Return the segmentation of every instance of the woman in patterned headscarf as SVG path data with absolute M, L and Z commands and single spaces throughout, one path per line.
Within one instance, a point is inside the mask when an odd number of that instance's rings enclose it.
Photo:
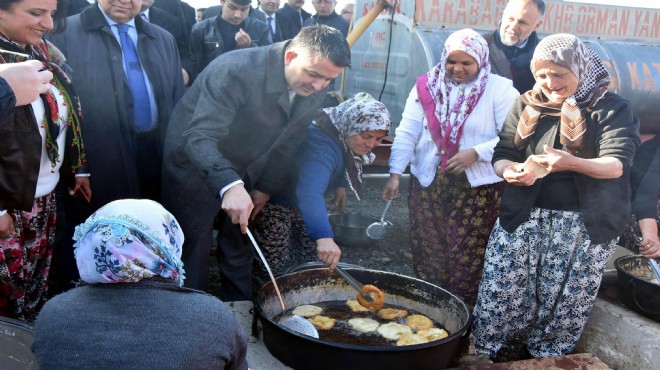
M 158 203 L 150 200 L 125 199 L 111 202 L 101 208 L 75 229 L 75 257 L 83 285 L 56 296 L 46 303 L 35 324 L 35 335 L 32 347 L 41 369 L 61 369 L 65 368 L 88 369 L 102 367 L 122 369 L 137 368 L 153 368 L 246 369 L 247 337 L 235 320 L 232 312 L 218 299 L 202 292 L 183 287 L 184 273 L 181 255 L 184 236 L 176 219 Z
M 501 193 L 501 179 L 495 173 L 490 162 L 499 133 L 509 109 L 518 95 L 510 80 L 491 74 L 487 44 L 479 34 L 469 28 L 452 33 L 447 39 L 439 63 L 427 73 L 418 79 L 407 100 L 401 123 L 397 129 L 390 159 L 390 178 L 383 191 L 383 198 L 388 199 L 398 196 L 399 178 L 410 162 L 411 178 L 409 202 L 411 243 L 415 274 L 420 278 L 442 287 L 457 295 L 471 307 L 474 305 L 488 236 L 496 219 Z
M 333 269 L 339 262 L 341 250 L 334 240 L 324 196 L 327 190 L 336 190 L 334 202 L 336 211 L 344 211 L 346 204 L 346 188 L 350 189 L 359 201 L 362 178 L 362 166 L 373 162 L 375 155 L 371 152 L 388 133 L 392 122 L 386 106 L 366 93 L 359 93 L 335 107 L 324 109 L 318 113 L 308 130 L 306 139 L 299 152 L 300 161 L 294 195 L 274 197 L 262 216 L 258 219 L 257 238 L 265 249 L 275 273 L 283 273 L 287 268 L 303 262 L 309 262 L 315 255 L 324 265 Z M 263 282 L 263 272 L 258 282 Z
M 634 117 L 629 102 L 607 90 L 610 79 L 598 55 L 573 35 L 558 34 L 543 39 L 535 50 L 530 66 L 537 84 L 516 102 L 507 118 L 493 157 L 495 172 L 506 180 L 499 219 L 489 241 L 483 275 L 476 307 L 473 332 L 476 339 L 476 351 L 498 360 L 511 360 L 526 356 L 542 357 L 566 355 L 572 351 L 581 334 L 596 296 L 604 267 L 613 252 L 630 213 L 629 170 L 639 140 L 638 131 L 639 121 Z
M 55 243 L 56 205 L 55 189 L 60 180 L 66 180 L 70 195 L 91 198 L 91 193 L 81 134 L 81 114 L 79 101 L 71 81 L 63 69 L 63 58 L 60 52 L 42 37 L 45 33 L 62 28 L 66 18 L 64 2 L 55 0 L 0 0 L 0 63 L 13 63 L 31 59 L 37 60 L 54 76 L 47 84 L 47 90 L 33 102 L 16 108 L 10 116 L 0 120 L 0 315 L 33 322 L 48 296 L 48 280 Z

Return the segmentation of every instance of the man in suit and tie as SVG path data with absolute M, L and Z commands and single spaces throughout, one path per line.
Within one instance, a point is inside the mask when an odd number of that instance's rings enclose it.
M 184 24 L 174 16 L 165 10 L 152 6 L 156 0 L 143 0 L 140 15 L 143 19 L 164 29 L 174 36 L 177 46 L 182 66 L 182 71 L 184 86 L 188 85 L 190 79 L 189 77 L 192 70 L 192 63 L 189 51 L 189 35 Z
M 164 205 L 178 220 L 186 237 L 183 249 L 183 260 L 186 267 L 186 286 L 204 290 L 207 285 L 213 221 L 219 210 L 218 255 L 222 279 L 219 295 L 223 301 L 252 300 L 252 268 L 254 252 L 244 235 L 250 219 L 260 212 L 270 195 L 281 189 L 315 111 L 320 108 L 329 82 L 350 65 L 350 49 L 346 40 L 338 30 L 324 26 L 312 26 L 304 29 L 292 40 L 264 47 L 243 49 L 221 55 L 204 70 L 175 108 L 166 137 L 165 146 L 163 195 Z
M 162 139 L 173 108 L 183 93 L 182 69 L 175 41 L 170 33 L 138 17 L 142 0 L 99 0 L 78 14 L 67 18 L 67 30 L 49 38 L 66 56 L 84 113 L 83 134 L 87 158 L 90 164 L 93 192 L 92 211 L 111 201 L 124 198 L 139 198 L 160 199 L 160 180 L 162 149 Z
M 258 0 L 259 5 L 258 10 L 265 16 L 265 20 L 270 29 L 271 37 L 273 42 L 279 42 L 284 40 L 282 36 L 282 31 L 279 25 L 279 21 L 276 13 L 279 8 L 280 4 L 280 0 Z
M 287 1 L 282 8 L 277 10 L 277 15 L 280 19 L 280 23 L 282 30 L 282 35 L 283 39 L 291 39 L 297 35 L 304 23 L 304 21 L 311 17 L 311 14 L 306 11 L 302 8 L 306 0 L 285 0 Z

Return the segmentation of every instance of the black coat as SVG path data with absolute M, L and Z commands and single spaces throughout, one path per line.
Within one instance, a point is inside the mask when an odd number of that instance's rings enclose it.
M 149 10 L 149 21 L 153 24 L 157 25 L 170 33 L 175 39 L 182 66 L 190 74 L 193 68 L 189 50 L 190 36 L 190 32 L 186 30 L 186 26 L 183 24 L 175 17 L 166 11 L 159 8 L 151 7 Z
M 301 29 L 303 25 L 300 21 L 300 16 L 302 15 L 303 22 L 312 16 L 307 12 L 303 9 L 300 9 L 300 13 L 292 8 L 287 4 L 285 3 L 283 7 L 277 10 L 277 17 L 281 26 L 283 40 L 291 39 L 296 36 Z

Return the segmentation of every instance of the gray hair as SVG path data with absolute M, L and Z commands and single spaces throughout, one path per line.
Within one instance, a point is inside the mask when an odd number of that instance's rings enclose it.
M 312 25 L 314 26 L 303 27 L 299 33 L 294 37 L 288 47 L 288 49 L 300 48 L 304 49 L 311 55 L 317 55 L 329 59 L 336 67 L 350 67 L 351 51 L 346 39 L 340 31 L 334 28 L 323 25 Z

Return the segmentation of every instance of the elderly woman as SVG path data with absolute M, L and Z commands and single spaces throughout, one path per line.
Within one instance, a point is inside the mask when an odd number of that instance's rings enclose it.
M 281 274 L 288 268 L 313 259 L 314 255 L 329 268 L 334 269 L 339 262 L 341 250 L 334 240 L 324 196 L 326 191 L 335 189 L 335 197 L 332 202 L 338 211 L 344 211 L 346 204 L 346 188 L 350 188 L 359 201 L 363 165 L 372 163 L 375 157 L 372 151 L 388 133 L 391 125 L 390 114 L 385 106 L 366 93 L 359 93 L 335 107 L 326 108 L 320 111 L 308 129 L 307 136 L 299 152 L 299 160 L 295 192 L 274 198 L 258 221 L 256 229 L 260 243 L 265 247 L 267 256 L 276 274 Z
M 488 47 L 482 36 L 470 29 L 462 29 L 447 37 L 439 64 L 418 79 L 407 100 L 401 123 L 397 129 L 390 159 L 390 178 L 383 190 L 384 200 L 398 196 L 399 178 L 411 162 L 411 179 L 409 201 L 411 243 L 414 270 L 417 277 L 442 287 L 457 295 L 472 307 L 475 301 L 488 236 L 496 219 L 501 195 L 501 179 L 496 175 L 490 162 L 495 144 L 509 109 L 518 95 L 510 80 L 491 74 L 488 58 Z
M 101 208 L 75 229 L 75 256 L 81 278 L 86 284 L 55 297 L 46 304 L 37 318 L 32 348 L 41 369 L 146 369 L 155 368 L 178 369 L 246 369 L 247 338 L 235 320 L 232 312 L 219 300 L 202 292 L 182 287 L 184 275 L 181 253 L 184 237 L 177 220 L 158 203 L 148 200 L 127 199 L 112 202 Z
M 616 242 L 627 222 L 630 212 L 629 171 L 636 148 L 639 144 L 638 123 L 627 101 L 607 90 L 610 79 L 599 57 L 574 35 L 558 34 L 544 38 L 534 51 L 531 67 L 537 84 L 517 100 L 508 116 L 493 157 L 495 172 L 506 180 L 499 219 L 489 241 L 473 326 L 477 353 L 485 354 L 497 361 L 512 360 L 525 356 L 544 357 L 565 355 L 572 351 L 582 332 L 597 293 L 604 267 L 616 247 Z
M 69 194 L 92 197 L 86 172 L 80 126 L 80 106 L 71 82 L 58 63 L 62 61 L 61 54 L 42 38 L 45 32 L 62 25 L 64 13 L 56 0 L 0 0 L 0 63 L 12 63 L 34 58 L 42 63 L 42 68 L 51 72 L 53 77 L 48 83 L 46 91 L 30 104 L 17 107 L 11 115 L 0 120 L 0 315 L 33 322 L 47 298 L 47 284 L 55 240 L 55 225 L 56 203 L 54 190 L 60 179 L 60 168 L 71 186 Z

